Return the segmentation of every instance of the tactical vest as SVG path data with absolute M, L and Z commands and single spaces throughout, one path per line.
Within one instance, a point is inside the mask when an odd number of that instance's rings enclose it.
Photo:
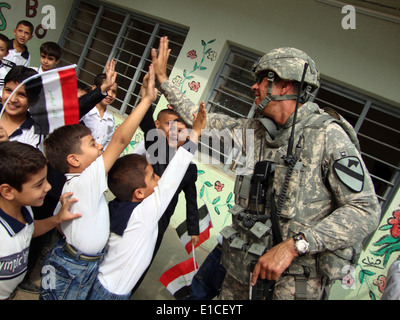
M 254 208 L 249 195 L 254 182 L 253 176 L 240 176 L 236 178 L 234 190 L 235 196 L 235 206 L 229 210 L 232 215 L 232 226 L 225 227 L 221 232 L 224 239 L 223 246 L 222 264 L 233 277 L 242 284 L 248 284 L 252 265 L 257 260 L 274 245 L 273 238 L 272 225 L 270 217 L 273 201 L 278 205 L 280 229 L 284 240 L 317 223 L 335 210 L 335 204 L 325 182 L 325 172 L 321 168 L 323 153 L 325 147 L 326 127 L 333 122 L 338 123 L 345 131 L 358 150 L 359 146 L 356 134 L 350 124 L 338 114 L 331 115 L 319 109 L 319 112 L 313 114 L 304 121 L 299 127 L 296 123 L 295 143 L 300 160 L 290 169 L 289 179 L 286 184 L 284 182 L 288 172 L 288 166 L 284 159 L 287 152 L 287 143 L 282 143 L 280 147 L 274 148 L 265 148 L 262 159 L 271 163 L 271 170 L 267 178 L 267 188 L 265 196 L 265 208 Z M 343 277 L 341 273 L 343 266 L 356 262 L 361 246 L 356 249 L 351 247 L 333 252 L 327 252 L 295 258 L 285 274 L 313 277 L 318 276 L 333 280 Z M 263 220 L 251 223 L 248 213 L 263 210 Z M 286 195 L 283 200 L 279 198 L 283 191 Z M 279 137 L 287 141 L 288 137 Z

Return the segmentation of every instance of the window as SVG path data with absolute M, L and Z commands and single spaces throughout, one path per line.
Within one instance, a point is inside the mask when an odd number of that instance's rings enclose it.
M 206 99 L 208 112 L 217 112 L 226 114 L 232 117 L 244 117 L 251 118 L 254 114 L 254 97 L 251 88 L 255 81 L 255 79 L 251 71 L 253 65 L 260 56 L 242 50 L 232 46 L 228 51 L 213 83 L 209 94 Z M 219 141 L 220 146 L 216 146 L 217 140 L 207 136 L 202 136 L 199 145 L 199 149 L 203 152 L 207 152 L 211 158 L 213 163 L 219 162 L 224 164 L 224 171 L 235 170 L 236 165 L 243 163 L 240 152 L 224 141 Z
M 387 207 L 400 185 L 400 132 L 398 125 L 400 118 L 400 111 L 399 109 L 355 92 L 323 80 L 315 101 L 321 108 L 330 107 L 334 109 L 338 112 L 351 123 L 357 133 L 360 144 L 363 159 L 374 182 L 375 189 L 383 209 Z
M 389 204 L 400 185 L 400 131 L 397 126 L 400 121 L 400 109 L 323 80 L 321 86 L 314 100 L 322 108 L 330 107 L 334 109 L 350 122 L 356 130 L 361 147 L 363 159 L 372 177 L 379 200 L 383 210 Z M 251 88 L 255 81 L 250 71 L 258 56 L 233 47 L 228 52 L 206 99 L 208 112 L 219 112 L 235 117 L 252 117 L 254 113 L 253 95 Z M 208 150 L 210 156 L 222 163 L 225 172 L 235 172 L 236 161 L 240 164 L 241 153 L 237 150 L 228 147 L 221 142 L 219 148 L 211 144 L 216 142 L 208 137 L 202 137 L 200 151 Z
M 141 82 L 146 73 L 151 62 L 150 49 L 158 47 L 158 39 L 163 36 L 168 36 L 170 47 L 174 53 L 170 55 L 168 70 L 170 72 L 185 40 L 188 31 L 127 12 L 120 9 L 102 4 L 82 0 L 77 2 L 70 15 L 59 43 L 63 48 L 63 54 L 60 65 L 76 64 L 78 79 L 91 86 L 96 75 L 103 73 L 106 62 L 112 58 L 116 61 L 116 65 L 118 89 L 117 98 L 112 107 L 118 110 L 120 114 L 129 114 L 138 102 L 139 98 Z

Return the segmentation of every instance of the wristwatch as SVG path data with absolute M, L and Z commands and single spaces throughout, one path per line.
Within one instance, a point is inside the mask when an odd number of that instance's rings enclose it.
M 305 240 L 303 235 L 300 233 L 295 235 L 294 234 L 293 238 L 295 242 L 295 250 L 298 252 L 299 256 L 302 256 L 308 253 L 309 251 L 309 243 Z

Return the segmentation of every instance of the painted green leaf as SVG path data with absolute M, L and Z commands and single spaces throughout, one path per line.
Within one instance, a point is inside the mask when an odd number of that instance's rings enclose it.
M 219 202 L 220 200 L 220 196 L 216 198 L 212 201 L 212 204 L 215 204 Z
M 384 236 L 379 239 L 379 240 L 374 243 L 375 246 L 378 246 L 388 244 L 393 244 L 399 242 L 400 242 L 400 240 L 399 238 L 395 238 L 391 236 Z
M 379 230 L 384 231 L 388 230 L 392 228 L 392 225 L 386 224 L 388 225 L 384 225 L 379 228 Z
M 204 195 L 205 187 L 204 185 L 203 185 L 200 191 L 200 195 L 199 195 L 201 199 Z

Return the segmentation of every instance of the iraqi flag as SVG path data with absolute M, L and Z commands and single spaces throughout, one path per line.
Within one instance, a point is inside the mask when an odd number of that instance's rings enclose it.
M 199 237 L 199 241 L 195 248 L 196 248 L 204 242 L 210 237 L 210 229 L 213 227 L 210 215 L 206 205 L 204 205 L 198 210 L 199 214 L 199 230 L 200 232 Z M 189 255 L 192 251 L 193 247 L 191 243 L 191 237 L 188 233 L 187 227 L 186 220 L 180 224 L 176 229 L 176 231 L 183 245 L 188 253 Z
M 176 265 L 163 273 L 159 279 L 159 282 L 164 285 L 169 292 L 178 300 L 182 300 L 184 298 L 189 295 L 191 283 L 193 278 L 197 271 L 198 267 L 197 263 L 193 257 Z
M 33 77 L 39 78 L 40 76 L 43 88 L 38 101 L 30 106 L 29 111 L 35 122 L 39 124 L 42 130 L 42 134 L 46 136 L 57 128 L 66 125 L 79 123 L 79 104 L 77 94 L 77 79 L 75 69 L 76 65 L 71 65 L 65 67 L 53 69 L 28 78 L 26 82 Z

